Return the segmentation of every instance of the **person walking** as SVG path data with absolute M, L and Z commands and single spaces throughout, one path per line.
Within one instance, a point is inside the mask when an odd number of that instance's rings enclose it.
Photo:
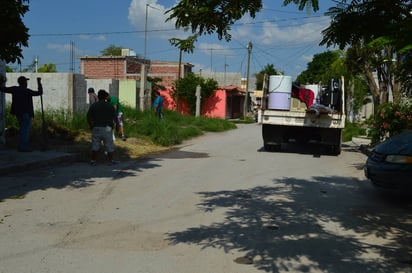
M 107 100 L 109 101 L 111 105 L 113 105 L 116 111 L 117 117 L 117 123 L 116 132 L 120 133 L 121 137 L 123 141 L 126 141 L 126 137 L 124 131 L 123 112 L 123 108 L 119 101 L 119 99 L 115 96 L 111 96 L 108 94 Z M 114 139 L 116 138 L 114 137 L 113 137 Z
M 5 87 L 5 82 L 1 83 L 0 90 L 2 92 L 9 93 L 12 95 L 11 114 L 15 115 L 18 121 L 20 129 L 20 135 L 18 151 L 21 152 L 32 152 L 32 149 L 29 148 L 29 140 L 32 121 L 34 117 L 33 96 L 41 96 L 43 93 L 43 88 L 41 82 L 41 78 L 37 77 L 37 82 L 38 90 L 34 91 L 28 88 L 27 81 L 30 79 L 23 76 L 20 76 L 17 81 L 18 82 L 18 86 Z
M 92 131 L 91 155 L 91 159 L 90 164 L 93 166 L 97 165 L 97 156 L 100 149 L 101 141 L 103 143 L 110 165 L 119 163 L 113 159 L 113 154 L 115 150 L 114 142 L 112 136 L 113 132 L 113 128 L 117 123 L 117 119 L 116 112 L 114 108 L 110 103 L 106 101 L 108 93 L 102 89 L 98 91 L 98 102 L 91 105 L 87 113 L 87 121 Z
M 93 87 L 89 87 L 91 88 L 88 88 L 89 105 L 89 107 L 93 104 L 98 101 L 98 100 L 97 96 Z
M 163 119 L 162 109 L 163 103 L 163 98 L 158 90 L 156 90 L 155 93 L 156 98 L 155 99 L 153 104 L 153 108 L 155 111 L 156 115 L 159 119 Z

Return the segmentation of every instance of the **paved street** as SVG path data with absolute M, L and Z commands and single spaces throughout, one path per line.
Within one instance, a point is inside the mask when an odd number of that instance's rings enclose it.
M 361 273 L 370 272 L 412 272 L 412 202 L 404 198 L 386 197 L 378 193 L 364 177 L 362 168 L 366 158 L 355 145 L 345 143 L 341 156 L 325 155 L 317 145 L 285 145 L 283 151 L 276 153 L 263 151 L 259 124 L 249 124 L 225 133 L 210 133 L 184 143 L 173 151 L 113 166 L 102 164 L 92 167 L 84 163 L 75 163 L 67 166 L 44 168 L 0 176 L 0 273 L 82 272 L 93 273 L 113 272 L 172 273 L 313 272 Z

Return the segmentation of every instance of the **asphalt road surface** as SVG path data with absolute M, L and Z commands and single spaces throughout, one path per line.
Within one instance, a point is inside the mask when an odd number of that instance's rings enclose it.
M 354 146 L 346 144 L 340 156 L 324 154 L 322 148 L 313 144 L 304 146 L 292 144 L 284 145 L 282 152 L 265 152 L 262 147 L 261 128 L 256 124 L 249 124 L 225 133 L 210 133 L 187 142 L 170 152 L 135 161 L 125 162 L 112 166 L 101 164 L 95 167 L 82 163 L 9 175 L 0 177 L 0 273 L 85 272 L 89 273 L 124 272 L 161 273 L 323 272 L 349 273 L 412 272 L 412 206 L 409 199 L 380 195 L 365 178 L 362 170 L 366 157 Z

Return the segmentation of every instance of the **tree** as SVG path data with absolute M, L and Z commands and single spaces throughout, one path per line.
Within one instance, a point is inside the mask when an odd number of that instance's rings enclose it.
M 327 51 L 322 53 L 316 54 L 313 57 L 312 61 L 307 64 L 307 69 L 300 74 L 297 78 L 297 82 L 298 81 L 303 84 L 309 84 L 322 82 L 327 83 L 331 78 L 340 77 L 340 74 L 331 74 L 330 66 L 338 59 L 340 55 L 339 51 Z
M 53 73 L 57 72 L 57 70 L 56 65 L 52 63 L 47 63 L 49 64 L 44 64 L 40 67 L 38 68 L 38 72 L 45 73 Z
M 228 0 L 224 1 L 208 0 L 180 0 L 176 6 L 165 12 L 170 15 L 168 16 L 167 21 L 174 19 L 176 19 L 175 27 L 178 28 L 191 29 L 192 33 L 199 35 L 217 33 L 219 39 L 231 40 L 230 30 L 232 25 L 246 14 L 248 14 L 253 18 L 262 8 L 262 0 Z M 318 0 L 284 0 L 282 4 L 287 5 L 291 3 L 297 4 L 300 11 L 306 8 L 316 11 L 319 10 Z
M 386 1 L 375 0 L 365 1 L 357 1 L 353 0 L 348 4 L 342 4 L 330 9 L 327 14 L 331 16 L 332 22 L 330 26 L 322 32 L 324 36 L 321 45 L 334 46 L 338 46 L 342 49 L 346 47 L 350 47 L 347 58 L 348 62 L 352 69 L 356 69 L 361 70 L 367 80 L 371 90 L 376 110 L 379 104 L 387 101 L 389 89 L 393 92 L 395 101 L 400 97 L 400 87 L 403 85 L 398 81 L 402 79 L 401 72 L 403 70 L 406 77 L 410 77 L 411 61 L 411 38 L 405 33 L 398 30 L 411 30 L 411 19 L 410 13 L 412 6 L 411 1 L 402 0 Z M 374 70 L 378 78 L 378 83 L 375 83 Z
M 27 11 L 29 10 L 29 6 L 24 3 L 29 2 L 29 0 L 0 0 L 0 20 L 1 24 L 0 31 L 0 59 L 4 60 L 7 63 L 13 63 L 17 61 L 20 65 L 22 57 L 22 46 L 27 47 L 29 38 L 28 29 L 23 23 L 22 18 Z
M 279 73 L 275 68 L 273 64 L 267 64 L 259 73 L 255 74 L 256 82 L 256 89 L 258 90 L 262 90 L 263 88 L 263 84 L 264 76 L 265 74 L 270 75 L 275 75 Z
M 5 67 L 5 71 L 9 73 L 10 72 L 15 72 L 15 69 L 13 67 L 6 65 Z
M 166 90 L 166 87 L 158 83 L 162 82 L 162 79 L 157 77 L 153 78 L 148 76 L 147 79 L 147 81 L 151 83 L 151 86 L 152 90 Z
M 177 103 L 177 95 L 184 99 L 188 102 L 191 114 L 195 115 L 196 107 L 196 88 L 199 84 L 201 87 L 201 97 L 206 98 L 210 97 L 217 88 L 219 84 L 215 80 L 210 78 L 205 80 L 205 79 L 192 73 L 185 77 L 174 81 L 173 88 L 173 95 Z
M 178 74 L 178 81 L 181 77 L 181 70 L 182 56 L 182 52 L 193 53 L 194 49 L 194 44 L 197 40 L 197 35 L 192 35 L 194 36 L 190 36 L 186 39 L 173 38 L 169 39 L 170 44 L 178 48 L 179 48 L 179 55 Z M 176 99 L 176 106 L 178 112 L 178 106 L 178 101 L 179 95 L 177 92 Z M 178 93 L 178 88 L 177 91 Z
M 194 36 L 189 36 L 189 37 L 185 39 L 173 38 L 169 39 L 170 44 L 178 48 L 179 48 L 179 64 L 178 79 L 180 79 L 181 73 L 181 72 L 182 52 L 191 53 L 193 53 L 195 47 L 194 44 L 197 40 L 197 35 L 192 35 Z
M 102 56 L 121 56 L 122 51 L 123 47 L 121 46 L 116 46 L 112 44 L 106 48 L 101 51 Z

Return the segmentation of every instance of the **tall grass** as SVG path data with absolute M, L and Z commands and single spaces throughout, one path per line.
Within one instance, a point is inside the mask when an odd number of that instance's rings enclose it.
M 144 138 L 149 140 L 156 144 L 163 146 L 170 146 L 179 144 L 184 140 L 201 135 L 205 132 L 219 132 L 229 130 L 236 128 L 235 122 L 215 118 L 197 117 L 186 115 L 182 115 L 176 112 L 164 110 L 164 120 L 159 120 L 152 111 L 140 111 L 124 105 L 124 129 L 127 136 L 132 137 Z M 65 110 L 52 110 L 48 109 L 44 111 L 44 118 L 47 125 L 49 133 L 54 137 L 72 138 L 78 131 L 90 131 L 86 119 L 86 112 L 82 112 L 70 113 Z M 346 125 L 342 133 L 342 139 L 344 142 L 349 141 L 355 136 L 366 135 L 366 129 L 359 124 L 346 121 Z M 6 128 L 18 128 L 18 123 L 16 117 L 10 114 L 10 105 L 7 105 Z M 42 130 L 42 113 L 38 110 L 33 121 L 33 130 Z
M 361 136 L 365 136 L 366 134 L 366 129 L 361 127 L 358 123 L 352 123 L 348 121 L 345 122 L 345 127 L 342 131 L 342 141 L 344 142 L 351 141 L 352 139 L 352 137 Z
M 123 106 L 124 130 L 127 136 L 147 139 L 158 145 L 165 146 L 170 146 L 179 144 L 183 141 L 202 134 L 205 132 L 220 132 L 236 128 L 236 125 L 230 121 L 216 118 L 196 117 L 179 114 L 173 111 L 164 110 L 163 114 L 165 119 L 161 120 L 156 117 L 153 111 L 140 111 L 127 106 Z M 71 136 L 80 131 L 90 131 L 86 119 L 86 112 L 70 113 L 65 110 L 51 110 L 49 109 L 44 112 L 44 118 L 48 128 L 48 132 L 51 137 L 65 137 L 66 134 Z M 38 110 L 33 121 L 33 130 L 41 130 L 42 126 L 42 113 Z M 6 123 L 7 127 L 13 127 L 18 128 L 18 123 L 14 116 L 7 114 Z M 9 113 L 10 107 L 9 105 L 7 111 Z

